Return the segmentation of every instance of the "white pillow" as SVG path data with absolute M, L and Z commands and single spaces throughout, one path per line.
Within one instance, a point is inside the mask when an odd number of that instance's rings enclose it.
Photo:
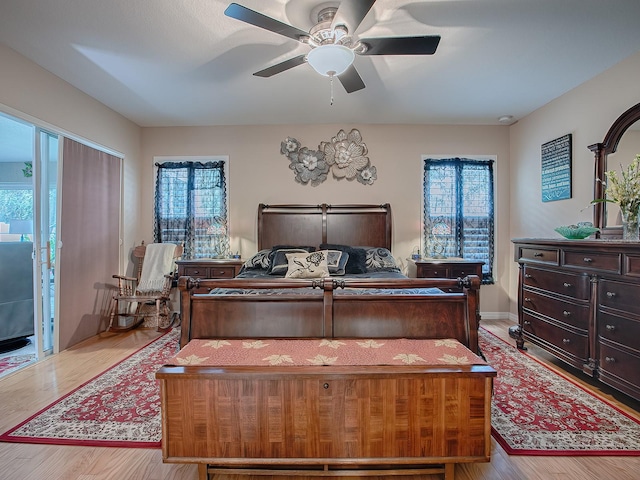
M 287 253 L 288 268 L 284 278 L 323 278 L 329 276 L 326 253 L 322 251 L 318 251 L 310 253 Z

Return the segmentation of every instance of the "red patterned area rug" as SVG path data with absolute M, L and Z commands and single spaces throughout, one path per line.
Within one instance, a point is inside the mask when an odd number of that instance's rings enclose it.
M 180 329 L 173 329 L 132 355 L 48 406 L 25 421 L 0 436 L 0 441 L 9 442 L 69 445 L 159 448 L 161 440 L 161 423 L 159 386 L 154 374 L 166 361 L 178 352 Z
M 612 405 L 589 392 L 570 379 L 553 371 L 532 357 L 485 330 L 480 330 L 480 346 L 488 362 L 498 373 L 494 383 L 494 391 L 492 403 L 492 432 L 494 437 L 507 453 L 513 455 L 624 455 L 635 456 L 640 455 L 640 422 Z
M 0 358 L 0 377 L 10 374 L 31 362 L 35 361 L 35 354 L 29 354 L 25 355 L 11 355 Z

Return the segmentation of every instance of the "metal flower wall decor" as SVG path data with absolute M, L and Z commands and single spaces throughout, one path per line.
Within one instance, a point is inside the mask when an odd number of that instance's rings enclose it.
M 318 186 L 326 180 L 330 171 L 333 177 L 338 180 L 346 179 L 350 181 L 356 180 L 363 185 L 372 185 L 377 179 L 377 168 L 371 164 L 367 156 L 368 150 L 362 139 L 361 133 L 357 129 L 353 129 L 347 135 L 342 129 L 328 142 L 322 141 L 316 150 L 311 150 L 306 147 L 302 147 L 299 141 L 291 137 L 287 137 L 281 144 L 281 154 L 285 155 L 290 161 L 289 168 L 294 171 L 296 181 L 304 185 Z

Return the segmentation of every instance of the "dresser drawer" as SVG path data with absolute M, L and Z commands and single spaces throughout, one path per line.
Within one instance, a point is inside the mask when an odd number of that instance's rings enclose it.
M 583 275 L 560 272 L 535 268 L 536 267 L 525 266 L 523 272 L 523 285 L 526 287 L 532 287 L 556 293 L 581 300 L 588 300 L 590 296 L 589 281 L 588 275 Z
M 640 349 L 637 338 L 640 339 L 640 321 L 632 320 L 627 318 L 621 317 L 603 312 L 598 312 L 598 336 L 603 339 L 623 345 L 636 350 Z
M 519 257 L 521 262 L 531 262 L 544 263 L 552 265 L 559 265 L 559 249 L 550 249 L 534 248 L 524 247 L 521 248 Z
M 624 259 L 625 263 L 625 274 L 629 276 L 636 277 L 640 277 L 640 257 L 633 255 L 625 255 Z
M 640 357 L 636 355 L 617 349 L 616 347 L 605 344 L 600 344 L 600 352 L 599 356 L 600 362 L 599 366 L 601 379 L 604 383 L 611 384 L 616 388 L 620 388 L 620 382 L 624 385 L 630 385 L 632 391 L 628 393 L 638 399 L 637 391 L 640 391 Z M 608 375 L 610 374 L 617 378 L 612 378 Z
M 598 287 L 598 301 L 601 306 L 607 307 L 622 311 L 640 314 L 640 285 L 620 282 L 609 280 L 601 280 Z
M 588 305 L 578 305 L 548 296 L 525 290 L 523 293 L 523 308 L 528 309 L 556 320 L 571 326 L 575 328 L 583 330 L 586 334 L 588 327 L 588 316 L 589 312 Z
M 558 326 L 550 324 L 542 319 L 533 316 L 523 312 L 523 328 L 525 332 L 538 338 L 554 346 L 557 351 L 562 351 L 563 354 L 568 354 L 577 359 L 579 359 L 579 363 L 586 363 L 588 356 L 588 337 L 584 335 L 572 332 Z
M 621 255 L 617 254 L 608 254 L 598 253 L 596 254 L 585 251 L 564 251 L 563 265 L 571 267 L 575 267 L 583 269 L 590 269 L 620 273 L 621 271 Z

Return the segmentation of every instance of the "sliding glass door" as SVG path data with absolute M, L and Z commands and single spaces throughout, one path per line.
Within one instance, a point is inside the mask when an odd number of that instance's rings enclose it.
M 35 169 L 35 186 L 34 219 L 37 235 L 34 235 L 35 264 L 36 274 L 40 280 L 36 285 L 36 306 L 37 316 L 40 320 L 37 327 L 36 337 L 39 354 L 43 355 L 53 352 L 56 326 L 56 276 L 56 223 L 58 180 L 59 137 L 51 133 L 38 128 L 36 132 L 36 154 L 38 168 Z
M 35 353 L 38 359 L 54 351 L 56 334 L 55 269 L 55 254 L 59 142 L 58 135 L 44 130 L 28 122 L 0 113 L 0 228 L 0 270 L 4 279 L 3 294 L 0 298 L 0 345 L 8 353 L 20 347 L 20 354 Z

